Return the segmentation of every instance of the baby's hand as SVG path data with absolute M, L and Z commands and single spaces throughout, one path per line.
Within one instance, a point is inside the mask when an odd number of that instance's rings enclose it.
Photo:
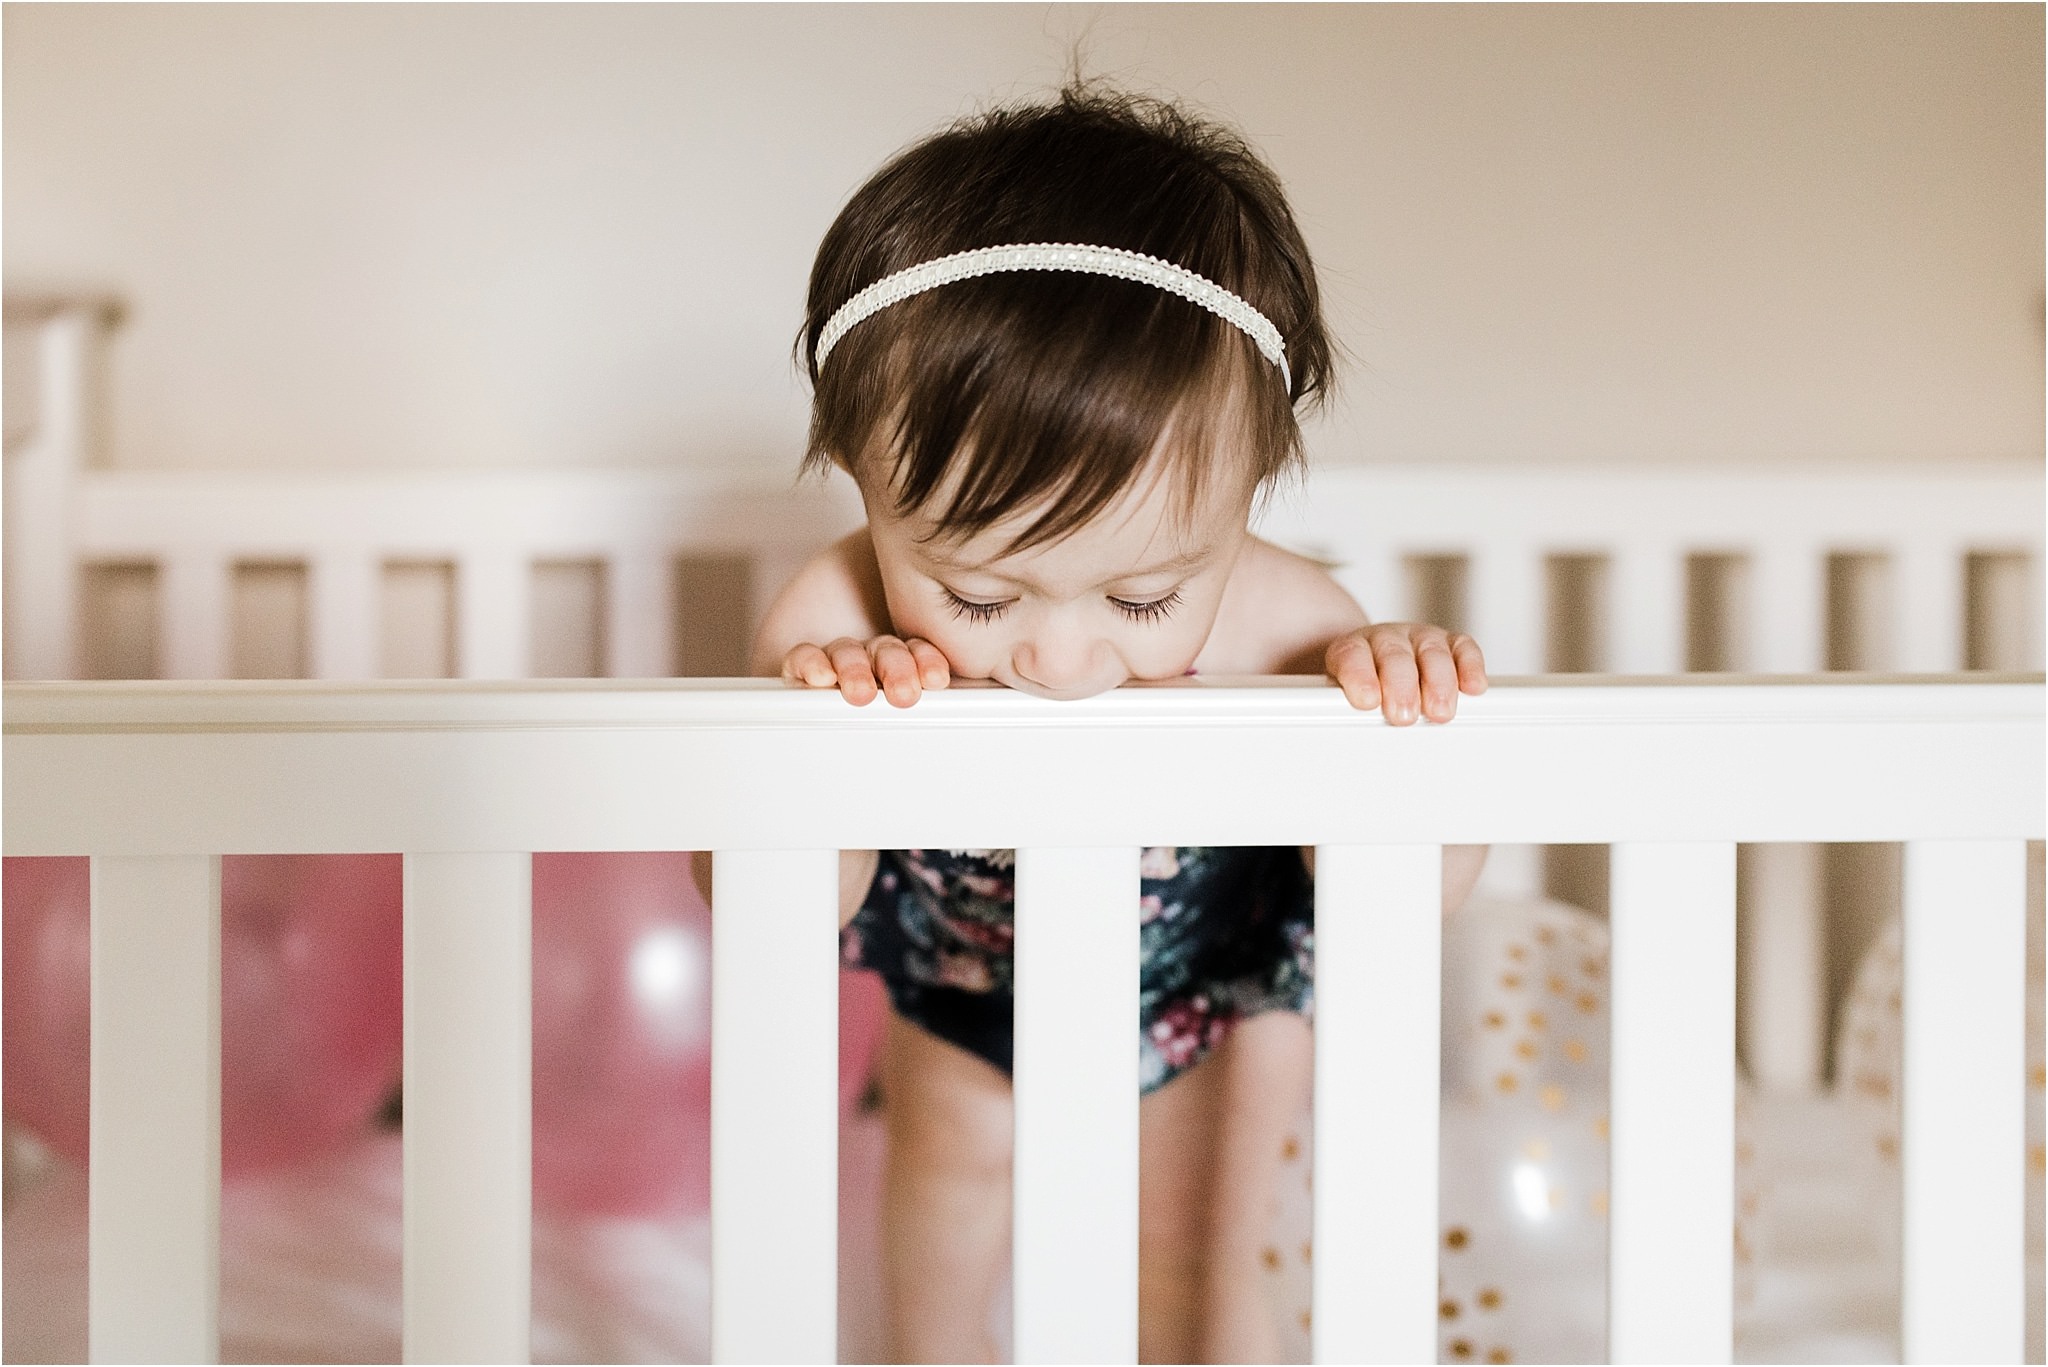
M 1341 686 L 1350 704 L 1364 711 L 1380 707 L 1388 723 L 1408 726 L 1419 714 L 1433 722 L 1446 722 L 1454 718 L 1459 692 L 1476 695 L 1485 691 L 1487 684 L 1482 653 L 1472 637 L 1419 623 L 1378 623 L 1352 631 L 1332 642 L 1324 654 L 1327 673 Z
M 865 642 L 844 636 L 823 647 L 804 642 L 792 647 L 784 658 L 780 677 L 787 682 L 818 688 L 837 687 L 848 702 L 864 706 L 875 698 L 878 688 L 892 705 L 905 708 L 915 703 L 924 689 L 944 689 L 951 679 L 948 661 L 934 645 L 919 638 L 904 639 L 884 635 Z

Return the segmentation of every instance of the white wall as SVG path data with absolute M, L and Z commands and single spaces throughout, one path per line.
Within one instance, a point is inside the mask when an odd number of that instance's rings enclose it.
M 800 446 L 806 398 L 789 358 L 810 252 L 840 202 L 873 166 L 908 139 L 987 100 L 1045 90 L 1080 37 L 1090 70 L 1184 96 L 1242 124 L 1290 183 L 1353 364 L 1343 404 L 1313 438 L 1323 460 L 1671 461 L 2041 459 L 2043 443 L 2043 12 L 2040 6 L 509 6 L 7 6 L 4 12 L 4 274 L 9 289 L 112 288 L 132 307 L 114 360 L 110 460 L 123 466 L 559 465 L 677 461 L 789 468 Z

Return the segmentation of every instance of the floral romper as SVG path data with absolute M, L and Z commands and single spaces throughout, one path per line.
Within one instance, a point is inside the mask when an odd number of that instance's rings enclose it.
M 1141 857 L 1139 1027 L 1141 1092 L 1156 1090 L 1219 1045 L 1238 1020 L 1275 1008 L 1311 1013 L 1313 982 L 1312 886 L 1297 847 L 1147 847 Z M 897 1013 L 1008 1072 L 1012 1061 L 1014 854 L 1008 849 L 882 850 L 878 870 L 860 909 L 840 934 L 843 962 L 879 972 Z

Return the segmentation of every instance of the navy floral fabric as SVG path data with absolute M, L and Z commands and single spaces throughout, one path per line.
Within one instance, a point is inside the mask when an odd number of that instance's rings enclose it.
M 1147 847 L 1141 855 L 1139 1025 L 1141 1091 L 1150 1092 L 1185 1070 L 1223 1041 L 1238 1020 L 1271 1009 L 1313 1012 L 1313 925 L 1311 884 L 1296 847 Z M 1014 853 L 1004 848 L 882 851 L 877 874 L 857 915 L 841 932 L 842 959 L 849 965 L 875 969 L 887 984 L 895 1009 L 907 1019 L 1009 1072 L 1012 1056 Z

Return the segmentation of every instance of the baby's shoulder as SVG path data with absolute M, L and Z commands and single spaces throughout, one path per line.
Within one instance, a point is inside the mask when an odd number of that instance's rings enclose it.
M 1322 563 L 1252 536 L 1241 553 L 1198 668 L 1207 673 L 1321 673 L 1323 649 L 1334 639 L 1367 623 L 1365 612 Z
M 749 665 L 756 675 L 778 675 L 784 655 L 794 646 L 805 643 L 823 645 L 844 635 L 864 640 L 887 631 L 888 616 L 879 570 L 868 530 L 863 526 L 822 550 L 803 565 L 771 603 L 755 635 Z

